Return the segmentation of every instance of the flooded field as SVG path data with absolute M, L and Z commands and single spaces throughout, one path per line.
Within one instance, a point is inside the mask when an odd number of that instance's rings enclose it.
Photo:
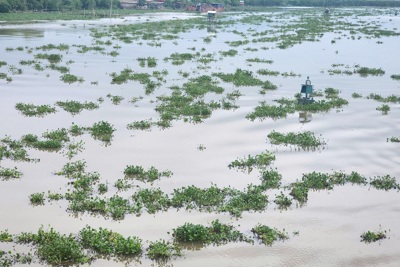
M 274 9 L 267 13 L 220 13 L 215 21 L 208 22 L 204 15 L 165 13 L 135 16 L 112 20 L 52 22 L 0 26 L 0 263 L 6 266 L 48 266 L 55 265 L 106 266 L 371 266 L 400 266 L 400 260 L 400 18 L 390 9 L 337 9 L 326 15 L 319 9 Z M 313 104 L 302 104 L 300 91 L 308 76 L 313 86 Z M 104 228 L 120 234 L 101 238 Z M 90 233 L 97 233 L 97 239 L 88 240 Z M 258 229 L 270 229 L 267 233 L 258 234 Z M 368 230 L 375 239 L 366 240 Z

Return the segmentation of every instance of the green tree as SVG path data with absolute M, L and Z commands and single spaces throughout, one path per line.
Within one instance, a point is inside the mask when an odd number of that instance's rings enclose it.
M 4 1 L 0 1 L 0 13 L 7 13 L 9 12 L 11 7 L 10 7 L 9 3 Z

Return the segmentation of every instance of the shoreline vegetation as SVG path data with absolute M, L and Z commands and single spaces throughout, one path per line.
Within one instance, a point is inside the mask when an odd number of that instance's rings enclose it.
M 58 1 L 36 1 L 32 4 L 21 1 L 0 0 L 0 24 L 15 23 L 47 21 L 58 20 L 94 20 L 104 18 L 123 18 L 123 16 L 136 15 L 165 12 L 184 12 L 196 14 L 196 12 L 188 11 L 188 7 L 195 5 L 195 2 L 191 2 L 165 1 L 162 7 L 156 9 L 142 1 L 139 0 L 137 8 L 122 8 L 120 1 L 102 1 L 97 4 L 94 2 L 90 5 L 79 0 L 74 2 L 69 5 L 64 5 Z M 374 0 L 335 2 L 329 3 L 328 7 L 324 1 L 314 0 L 316 1 L 294 0 L 286 2 L 277 0 L 268 2 L 255 0 L 246 0 L 246 6 L 240 6 L 238 1 L 223 1 L 224 7 L 224 11 L 228 12 L 232 11 L 249 12 L 259 12 L 270 11 L 279 8 L 309 7 L 310 8 L 341 8 L 345 7 L 370 8 L 400 8 L 400 1 L 392 0 Z M 111 8 L 110 3 L 114 4 Z M 394 14 L 397 14 L 394 9 Z

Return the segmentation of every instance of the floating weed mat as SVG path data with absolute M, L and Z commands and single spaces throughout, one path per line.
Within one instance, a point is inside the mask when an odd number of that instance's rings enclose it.
M 271 164 L 275 159 L 275 155 L 271 152 L 267 151 L 261 153 L 254 156 L 248 155 L 247 158 L 241 159 L 237 159 L 229 164 L 228 168 L 232 169 L 232 168 L 240 170 L 249 172 L 250 173 L 255 167 L 261 169 L 265 168 Z
M 22 172 L 19 171 L 16 167 L 12 168 L 5 168 L 0 166 L 0 179 L 4 181 L 12 179 L 16 179 L 22 177 Z
M 18 253 L 14 247 L 13 251 L 5 252 L 0 250 L 0 262 L 5 266 L 11 266 L 15 264 L 24 264 L 39 261 L 55 266 L 65 266 L 95 263 L 97 259 L 112 258 L 127 264 L 144 256 L 152 260 L 164 262 L 183 255 L 181 251 L 197 244 L 201 246 L 212 245 L 222 245 L 233 242 L 242 242 L 253 244 L 255 239 L 239 231 L 231 225 L 222 223 L 218 219 L 211 222 L 208 227 L 200 224 L 186 223 L 171 230 L 172 240 L 168 241 L 161 239 L 154 241 L 144 241 L 136 236 L 124 236 L 117 232 L 104 228 L 94 228 L 87 225 L 76 234 L 61 234 L 52 227 L 46 229 L 42 226 L 36 232 L 22 232 L 18 234 L 11 234 L 6 230 L 0 232 L 0 241 L 25 246 L 30 246 L 34 253 Z M 271 246 L 273 242 L 290 238 L 287 234 L 264 225 L 258 224 L 251 230 L 255 235 L 256 239 Z M 145 243 L 149 244 L 147 248 L 143 248 Z
M 226 224 L 221 223 L 218 219 L 211 222 L 211 226 L 207 227 L 199 224 L 186 223 L 183 225 L 173 229 L 173 237 L 176 242 L 189 243 L 212 244 L 225 244 L 229 242 L 235 242 L 239 241 L 252 243 L 253 241 L 248 237 L 247 237 L 231 226 Z
M 260 224 L 258 224 L 251 230 L 252 232 L 261 243 L 271 246 L 275 241 L 281 240 L 285 240 L 289 238 L 288 233 L 286 233 L 284 229 L 281 231 L 275 228 L 272 228 L 268 226 Z
M 214 73 L 213 72 L 213 76 L 215 76 L 219 78 L 225 82 L 229 82 L 234 84 L 236 86 L 260 86 L 265 89 L 269 89 L 272 90 L 278 88 L 269 82 L 264 82 L 254 77 L 252 72 L 247 70 L 237 69 L 234 74 Z
M 337 109 L 341 108 L 346 105 L 348 105 L 348 101 L 344 99 L 337 96 L 336 89 L 331 88 L 331 89 L 328 88 L 324 94 L 326 100 L 316 100 L 315 102 L 308 104 L 303 104 L 299 103 L 298 98 L 294 99 L 283 98 L 274 100 L 277 104 L 269 104 L 265 101 L 260 102 L 260 105 L 255 107 L 253 112 L 246 115 L 246 118 L 252 121 L 257 120 L 255 119 L 263 120 L 267 118 L 271 118 L 275 120 L 285 118 L 290 114 L 292 114 L 298 111 L 321 112 L 327 112 L 333 109 Z M 333 94 L 332 89 L 335 90 Z
M 92 102 L 84 102 L 82 103 L 78 101 L 70 100 L 66 100 L 68 101 L 58 101 L 57 100 L 56 105 L 60 107 L 64 110 L 72 114 L 73 115 L 79 114 L 82 110 L 92 110 L 100 108 L 98 107 L 100 106 L 96 103 Z
M 37 161 L 37 159 L 33 159 L 29 157 L 28 153 L 24 146 L 23 142 L 22 142 L 18 140 L 14 140 L 9 137 L 6 137 L 0 140 L 0 161 L 4 159 L 8 159 L 14 161 L 24 161 L 28 162 L 33 161 L 33 162 Z
M 35 105 L 31 103 L 27 104 L 21 103 L 17 103 L 15 107 L 18 111 L 19 111 L 24 115 L 30 117 L 36 116 L 40 117 L 44 117 L 46 115 L 51 114 L 56 112 L 56 110 L 55 108 L 50 106 L 51 105 Z
M 168 170 L 160 172 L 153 166 L 152 166 L 146 171 L 142 166 L 134 165 L 128 165 L 124 170 L 124 174 L 126 178 L 130 178 L 131 179 L 133 178 L 139 180 L 143 182 L 152 182 L 159 179 L 163 177 L 171 177 L 173 173 L 172 172 Z
M 367 243 L 371 243 L 379 241 L 387 238 L 387 231 L 385 230 L 380 229 L 377 231 L 367 231 L 360 235 L 361 241 L 362 242 Z
M 270 139 L 271 144 L 278 145 L 282 144 L 286 146 L 288 145 L 292 145 L 299 148 L 304 149 L 314 149 L 322 146 L 323 147 L 327 144 L 322 138 L 315 137 L 314 133 L 308 131 L 296 133 L 292 132 L 286 133 L 287 134 L 273 131 L 268 134 L 269 141 Z

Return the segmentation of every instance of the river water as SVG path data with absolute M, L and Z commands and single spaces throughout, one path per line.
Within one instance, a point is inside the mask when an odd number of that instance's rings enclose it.
M 386 141 L 388 137 L 400 137 L 400 103 L 391 103 L 389 113 L 385 115 L 375 109 L 382 104 L 365 97 L 371 93 L 400 96 L 400 82 L 389 77 L 400 72 L 400 36 L 372 38 L 357 33 L 354 41 L 347 29 L 326 32 L 315 42 L 304 41 L 286 49 L 279 49 L 274 44 L 254 43 L 232 48 L 239 52 L 235 57 L 221 57 L 218 52 L 233 49 L 225 42 L 241 39 L 233 31 L 249 33 L 258 32 L 297 18 L 298 10 L 277 10 L 261 14 L 271 19 L 272 23 L 264 21 L 255 24 L 238 22 L 218 26 L 215 34 L 203 29 L 196 29 L 180 34 L 177 40 L 161 40 L 162 46 L 151 46 L 145 41 L 128 44 L 114 40 L 112 44 L 121 46 L 115 58 L 98 52 L 77 53 L 76 45 L 91 45 L 94 41 L 90 28 L 102 29 L 113 25 L 190 18 L 191 14 L 165 13 L 127 17 L 123 19 L 91 21 L 51 22 L 15 25 L 0 25 L 0 61 L 5 61 L 8 65 L 0 67 L 0 72 L 12 77 L 12 81 L 0 80 L 0 136 L 16 139 L 27 133 L 39 135 L 49 130 L 70 127 L 72 123 L 89 126 L 98 121 L 110 121 L 116 130 L 111 145 L 106 146 L 87 135 L 76 138 L 85 142 L 84 149 L 73 160 L 86 160 L 89 171 L 98 171 L 103 179 L 108 181 L 111 195 L 118 192 L 112 185 L 122 176 L 126 165 L 156 166 L 160 170 L 172 170 L 173 177 L 156 181 L 152 186 L 161 188 L 169 194 L 176 188 L 192 185 L 207 187 L 213 184 L 241 189 L 252 183 L 259 184 L 258 175 L 255 171 L 249 174 L 231 170 L 226 166 L 234 160 L 269 150 L 275 153 L 276 159 L 273 165 L 282 175 L 284 184 L 292 183 L 308 172 L 356 171 L 367 177 L 391 175 L 400 183 L 400 144 Z M 250 236 L 250 229 L 259 223 L 285 230 L 289 233 L 290 239 L 270 245 L 235 243 L 183 251 L 184 256 L 168 262 L 166 266 L 230 266 L 400 266 L 400 195 L 396 190 L 384 191 L 364 186 L 348 185 L 335 187 L 334 190 L 310 191 L 308 202 L 303 206 L 293 204 L 289 210 L 278 210 L 272 202 L 264 212 L 244 212 L 241 218 L 233 218 L 227 214 L 220 214 L 172 209 L 152 215 L 144 213 L 139 217 L 130 214 L 120 221 L 85 214 L 75 217 L 66 211 L 67 201 L 59 201 L 36 207 L 30 206 L 28 197 L 31 193 L 66 190 L 66 180 L 53 174 L 69 161 L 62 153 L 51 153 L 31 149 L 29 155 L 41 161 L 37 163 L 15 162 L 8 160 L 1 161 L 1 167 L 16 167 L 24 174 L 21 179 L 0 182 L 0 229 L 16 234 L 51 226 L 62 233 L 76 233 L 87 225 L 112 229 L 124 235 L 137 236 L 144 240 L 170 239 L 171 230 L 187 222 L 206 225 L 216 219 L 229 223 Z M 257 76 L 278 85 L 278 89 L 260 96 L 258 87 L 242 87 L 221 83 L 225 90 L 239 90 L 243 95 L 235 102 L 240 108 L 233 110 L 218 110 L 202 123 L 194 124 L 178 121 L 173 122 L 173 127 L 165 129 L 154 128 L 150 131 L 127 130 L 126 125 L 130 122 L 158 117 L 153 107 L 156 96 L 169 93 L 168 86 L 184 83 L 178 71 L 187 71 L 192 76 L 220 72 L 231 73 L 238 68 L 254 71 L 265 68 L 281 72 L 292 72 L 299 75 L 294 77 L 274 76 Z M 245 118 L 262 100 L 272 104 L 274 99 L 285 97 L 292 98 L 308 75 L 317 91 L 332 87 L 340 90 L 340 96 L 349 101 L 347 106 L 325 113 L 314 113 L 309 123 L 299 123 L 299 113 L 291 114 L 285 119 L 274 120 L 270 119 L 250 121 Z M 70 44 L 70 50 L 61 52 L 64 62 L 71 60 L 70 72 L 85 79 L 82 83 L 64 84 L 59 78 L 60 74 L 51 70 L 38 71 L 28 66 L 21 65 L 19 61 L 33 59 L 28 49 L 50 44 Z M 137 58 L 151 56 L 158 60 L 156 70 L 167 69 L 166 83 L 153 94 L 145 95 L 142 85 L 135 81 L 112 86 L 110 73 L 119 72 L 126 67 L 141 71 Z M 53 105 L 58 101 L 74 100 L 96 102 L 101 96 L 105 100 L 96 111 L 83 111 L 75 117 L 58 108 L 58 112 L 44 117 L 24 117 L 15 108 L 16 102 Z M 326 148 L 306 151 L 270 144 L 266 135 L 273 130 L 283 132 L 311 131 L 326 140 Z M 364 10 L 333 10 L 330 18 L 355 23 L 371 23 L 380 28 L 400 32 L 400 17 L 394 16 L 390 10 L 365 10 L 368 14 L 343 17 L 347 13 L 362 14 Z M 210 69 L 199 69 L 194 61 L 177 66 L 163 60 L 174 52 L 187 53 L 192 46 L 214 54 L 218 60 L 209 64 Z M 385 74 L 380 76 L 329 75 L 332 64 L 343 64 L 353 70 L 357 64 L 364 67 L 384 69 Z M 91 266 L 152 266 L 153 262 L 144 257 L 136 262 L 116 262 L 112 260 L 96 260 Z M 364 231 L 388 230 L 388 239 L 370 244 L 360 243 L 360 236 Z M 244 13 L 226 13 L 221 20 L 238 19 L 251 15 Z M 124 100 L 118 105 L 112 104 L 106 94 L 123 96 Z M 272 64 L 245 62 L 251 58 L 273 60 Z M 21 75 L 13 74 L 10 68 L 11 64 L 24 71 Z M 10 244 L 0 242 L 0 250 L 12 249 Z M 134 105 L 129 99 L 140 96 L 144 97 Z M 352 93 L 362 94 L 362 98 L 352 99 Z M 44 266 L 44 263 L 36 262 L 29 266 Z M 271 201 L 277 192 L 268 192 Z M 213 39 L 209 43 L 202 40 L 207 37 Z M 200 143 L 207 149 L 198 150 Z

